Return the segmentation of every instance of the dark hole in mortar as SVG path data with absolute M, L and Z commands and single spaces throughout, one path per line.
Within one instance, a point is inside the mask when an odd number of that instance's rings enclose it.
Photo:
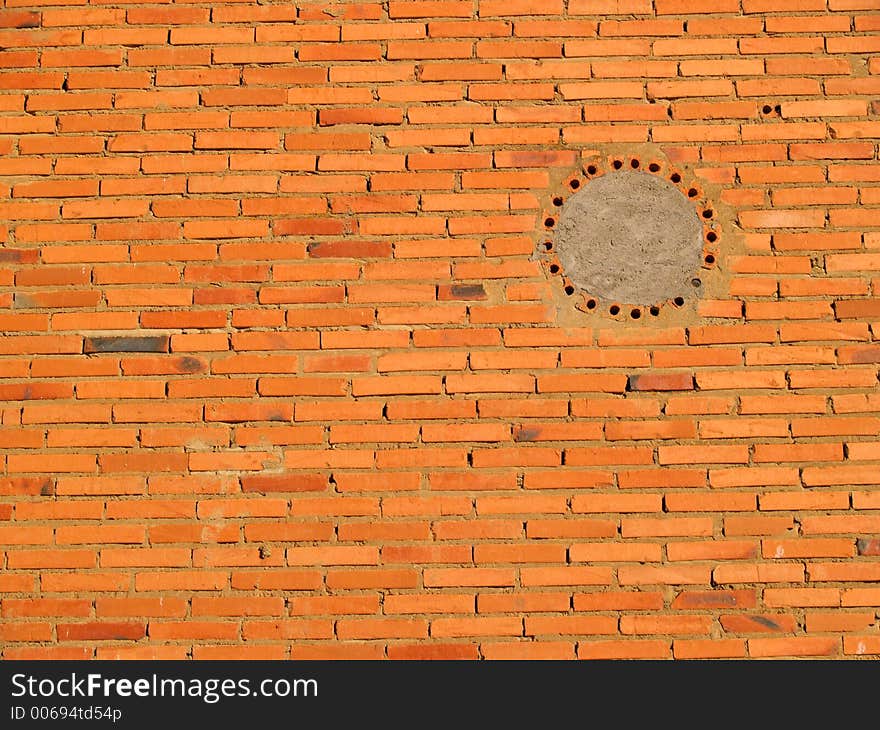
M 616 305 L 612 305 L 609 309 L 610 314 L 616 316 L 620 311 L 620 307 Z
M 718 238 L 716 233 L 713 231 L 711 231 L 707 233 L 706 238 L 709 242 L 715 242 Z
M 630 314 L 631 318 L 634 319 L 640 319 L 641 315 L 641 311 L 638 309 L 633 309 Z
M 697 196 L 699 191 L 695 188 L 690 188 L 688 191 L 688 197 L 692 198 Z
M 545 226 L 549 228 L 552 228 L 555 224 L 555 219 L 551 217 L 547 217 L 544 222 Z
M 596 166 L 595 165 L 591 165 L 587 167 L 587 173 L 590 175 L 595 175 L 598 171 Z
M 550 251 L 553 247 L 553 243 L 550 241 L 546 241 L 544 244 L 545 250 Z
M 673 301 L 676 306 L 683 306 L 685 302 L 684 298 L 680 296 L 676 297 L 675 297 Z
M 701 279 L 697 278 L 693 278 L 691 281 L 692 286 L 696 288 L 701 286 L 703 284 L 702 283 Z
M 707 219 L 711 219 L 713 215 L 713 211 L 711 209 L 707 209 L 702 212 L 702 214 L 703 218 Z
M 651 163 L 649 166 L 649 170 L 654 173 L 659 172 L 660 168 L 659 164 L 655 163 Z
M 652 316 L 659 316 L 660 312 L 660 308 L 655 305 L 650 307 L 649 311 Z
M 556 196 L 553 200 L 553 205 L 557 207 L 561 207 L 563 205 L 564 201 L 562 197 L 561 197 Z
M 632 159 L 630 163 L 631 167 L 634 169 L 638 169 L 640 166 L 640 161 L 637 159 Z
M 612 164 L 612 165 L 615 170 L 619 170 L 623 167 L 623 162 L 620 160 L 614 160 Z
M 706 264 L 714 264 L 715 262 L 715 256 L 710 254 L 705 256 L 705 260 L 704 258 Z
M 770 114 L 773 110 L 772 106 L 768 105 L 764 105 L 762 108 L 762 112 L 765 114 Z
M 674 173 L 670 176 L 670 180 L 674 183 L 678 184 L 681 180 L 681 175 L 678 173 Z
M 554 264 L 553 263 L 550 267 L 550 269 L 551 273 L 555 273 L 554 274 L 559 272 L 560 268 L 558 265 Z
M 569 285 L 566 285 L 564 289 L 565 293 L 570 296 L 570 295 L 574 294 L 575 290 L 573 286 Z
M 569 182 L 569 184 L 570 188 L 574 190 L 578 189 L 580 187 L 580 183 L 578 179 L 574 179 Z
M 591 310 L 596 308 L 597 304 L 596 300 L 592 299 L 589 299 L 586 303 L 587 308 Z

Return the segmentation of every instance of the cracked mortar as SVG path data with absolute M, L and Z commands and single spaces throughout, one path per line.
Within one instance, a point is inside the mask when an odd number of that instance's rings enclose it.
M 702 225 L 693 204 L 671 183 L 644 172 L 621 171 L 608 173 L 591 181 L 566 201 L 562 208 L 555 234 L 556 251 L 566 274 L 574 284 L 591 295 L 610 302 L 649 305 L 679 296 L 693 296 L 692 278 L 700 271 L 702 255 Z

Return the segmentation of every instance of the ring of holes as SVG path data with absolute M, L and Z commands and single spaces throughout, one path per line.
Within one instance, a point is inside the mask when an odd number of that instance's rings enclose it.
M 661 162 L 651 161 L 645 167 L 637 156 L 626 159 L 612 156 L 609 161 L 611 170 L 618 171 L 627 166 L 634 171 L 642 170 L 666 179 L 675 185 L 684 196 L 698 204 L 698 215 L 704 224 L 703 235 L 702 267 L 708 270 L 713 269 L 717 262 L 717 244 L 720 238 L 720 227 L 714 219 L 715 212 L 708 200 L 702 199 L 702 190 L 695 184 L 684 184 L 681 172 L 670 169 L 667 175 Z M 629 307 L 628 317 L 633 320 L 641 320 L 646 313 L 651 317 L 658 317 L 664 305 L 679 308 L 685 306 L 685 297 L 679 296 L 646 307 L 635 305 Z M 576 176 L 568 178 L 565 192 L 576 193 L 589 180 L 605 173 L 597 163 L 590 163 L 582 170 L 584 177 Z M 562 269 L 554 254 L 554 244 L 552 240 L 544 240 L 544 252 L 554 257 L 549 266 L 550 273 L 563 276 L 563 290 L 567 296 L 574 296 L 578 291 L 564 276 Z M 577 308 L 590 312 L 601 310 L 599 298 L 583 292 Z M 558 219 L 558 211 L 549 211 L 544 215 L 544 226 L 548 233 L 553 231 Z M 618 317 L 627 307 L 617 302 L 608 304 L 607 311 L 611 316 Z M 558 210 L 565 204 L 565 193 L 552 196 L 552 206 Z M 700 289 L 703 281 L 697 276 L 690 281 L 695 289 Z

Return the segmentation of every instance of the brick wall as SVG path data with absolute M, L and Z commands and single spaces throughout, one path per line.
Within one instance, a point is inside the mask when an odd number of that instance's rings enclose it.
M 3 658 L 747 657 L 880 655 L 880 391 L 880 166 L 880 21 L 878 0 L 400 0 L 383 3 L 154 3 L 6 0 L 0 15 L 0 169 L 2 237 L 0 280 L 0 465 L 0 644 Z M 537 253 L 548 199 L 584 161 L 645 149 L 701 186 L 730 212 L 718 247 L 717 290 L 694 304 L 639 322 L 575 308 Z

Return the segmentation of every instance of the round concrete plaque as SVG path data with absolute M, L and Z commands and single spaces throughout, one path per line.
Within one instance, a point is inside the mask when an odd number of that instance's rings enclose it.
M 624 170 L 607 173 L 591 180 L 564 202 L 555 229 L 554 248 L 566 275 L 572 283 L 590 295 L 611 302 L 645 305 L 694 294 L 694 277 L 703 263 L 703 227 L 693 203 L 673 184 L 664 179 L 644 172 Z

